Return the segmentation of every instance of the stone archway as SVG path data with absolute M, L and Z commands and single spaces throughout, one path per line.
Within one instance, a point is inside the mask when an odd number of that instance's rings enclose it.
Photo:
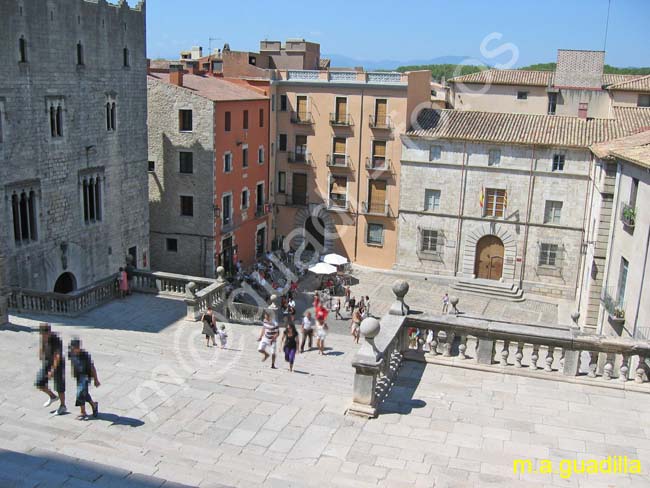
M 308 208 L 300 209 L 296 214 L 294 222 L 294 229 L 290 235 L 290 244 L 293 249 L 298 249 L 304 246 L 305 250 L 313 248 L 314 252 L 321 254 L 329 252 L 333 249 L 336 235 L 336 226 L 331 215 L 323 205 L 313 205 Z M 308 231 L 312 238 L 306 239 Z
M 306 241 L 306 250 L 311 252 L 325 248 L 325 223 L 322 218 L 315 216 L 310 216 L 305 220 L 304 234 Z
M 503 247 L 501 281 L 515 281 L 515 267 L 517 252 L 516 238 L 509 232 L 506 226 L 493 223 L 483 223 L 469 231 L 465 239 L 462 267 L 462 272 L 465 277 L 478 277 L 476 265 L 477 265 L 477 252 L 479 243 L 485 236 L 491 236 L 499 240 Z
M 475 256 L 475 271 L 474 273 L 477 278 L 493 280 L 500 280 L 503 274 L 504 246 L 501 239 L 493 235 L 484 236 L 477 242 Z
M 63 272 L 57 279 L 54 286 L 54 292 L 59 293 L 66 294 L 76 290 L 77 286 L 77 282 L 75 277 L 72 273 L 68 272 Z

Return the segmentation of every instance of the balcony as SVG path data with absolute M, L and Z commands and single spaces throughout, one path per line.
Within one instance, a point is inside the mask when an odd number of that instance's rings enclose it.
M 339 211 L 348 211 L 350 208 L 350 203 L 347 198 L 335 197 L 330 197 L 327 202 L 327 206 L 328 210 Z
M 351 161 L 348 155 L 335 153 L 333 154 L 328 154 L 326 161 L 327 166 L 331 168 L 341 168 L 346 169 L 351 167 Z
M 256 218 L 260 218 L 265 216 L 270 213 L 271 209 L 271 205 L 269 204 L 263 204 L 261 205 L 257 205 L 255 211 L 255 216 Z
M 232 232 L 239 227 L 242 223 L 242 218 L 240 214 L 233 214 L 227 217 L 223 217 L 221 230 L 223 234 L 227 233 Z
M 291 112 L 291 123 L 301 125 L 312 125 L 313 123 L 311 112 Z
M 384 216 L 388 216 L 390 212 L 390 207 L 388 202 L 362 202 L 362 212 L 367 215 Z
M 602 293 L 601 300 L 604 308 L 608 315 L 609 322 L 614 326 L 622 326 L 625 322 L 625 302 L 622 297 L 614 298 L 618 294 L 616 288 L 610 288 L 608 289 L 604 289 Z
M 312 158 L 310 153 L 302 151 L 296 152 L 287 152 L 287 162 L 294 164 L 298 164 L 311 165 Z
M 381 172 L 385 172 L 392 173 L 391 160 L 383 157 L 367 157 L 366 160 L 366 168 L 370 171 Z
M 330 125 L 334 127 L 349 127 L 353 125 L 352 117 L 348 114 L 330 113 Z
M 306 194 L 302 193 L 294 193 L 289 196 L 288 194 L 287 196 L 287 200 L 291 205 L 298 206 L 307 206 L 308 204 L 308 199 Z
M 369 116 L 369 124 L 371 128 L 375 129 L 390 130 L 392 127 L 392 122 L 390 116 L 379 116 L 371 114 Z
M 620 218 L 624 226 L 632 230 L 635 226 L 636 212 L 636 208 L 631 206 L 632 205 L 624 204 L 623 205 L 621 212 Z

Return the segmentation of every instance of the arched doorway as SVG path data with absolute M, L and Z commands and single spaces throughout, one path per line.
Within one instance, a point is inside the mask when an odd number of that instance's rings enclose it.
M 54 293 L 61 293 L 66 294 L 76 290 L 76 279 L 73 274 L 69 272 L 64 272 L 66 273 L 61 274 L 56 281 L 54 288 Z
M 305 250 L 310 251 L 316 251 L 315 244 L 319 246 L 318 252 L 324 250 L 325 246 L 325 239 L 324 235 L 325 229 L 325 221 L 319 217 L 311 216 L 306 219 L 304 228 L 305 232 L 304 236 L 305 238 Z
M 475 270 L 475 276 L 478 278 L 494 280 L 500 280 L 502 276 L 503 272 L 504 244 L 499 238 L 493 235 L 488 235 L 481 238 L 477 243 L 476 247 Z

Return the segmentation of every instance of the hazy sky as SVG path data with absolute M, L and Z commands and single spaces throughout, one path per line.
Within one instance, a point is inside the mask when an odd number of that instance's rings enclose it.
M 480 47 L 484 38 L 495 31 L 503 36 L 487 44 L 488 51 L 493 52 L 505 43 L 512 43 L 519 51 L 515 66 L 555 60 L 557 49 L 603 49 L 608 0 L 329 0 L 325 1 L 253 0 L 147 0 L 148 56 L 153 57 L 178 58 L 180 51 L 194 45 L 202 45 L 207 51 L 210 36 L 217 39 L 212 41 L 212 47 L 220 47 L 227 41 L 234 50 L 258 50 L 260 39 L 281 40 L 293 37 L 300 37 L 320 43 L 322 54 L 336 54 L 368 60 L 393 59 L 403 61 L 453 55 L 475 58 L 489 64 L 506 63 L 512 59 L 513 48 L 498 58 L 482 56 Z M 606 63 L 617 66 L 650 66 L 650 0 L 612 0 Z

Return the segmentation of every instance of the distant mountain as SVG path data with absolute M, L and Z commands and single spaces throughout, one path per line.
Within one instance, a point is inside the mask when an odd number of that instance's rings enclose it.
M 621 74 L 642 75 L 646 75 L 650 74 L 650 67 L 616 67 L 606 64 L 604 66 L 604 73 L 609 74 Z M 556 63 L 552 62 L 547 63 L 540 63 L 518 68 L 522 70 L 547 71 L 553 71 L 556 67 Z
M 346 67 L 351 68 L 360 66 L 368 71 L 377 70 L 394 70 L 401 66 L 444 64 L 458 64 L 469 58 L 462 56 L 445 56 L 429 59 L 401 60 L 365 60 L 337 54 L 322 54 L 321 57 L 331 59 L 330 67 Z

